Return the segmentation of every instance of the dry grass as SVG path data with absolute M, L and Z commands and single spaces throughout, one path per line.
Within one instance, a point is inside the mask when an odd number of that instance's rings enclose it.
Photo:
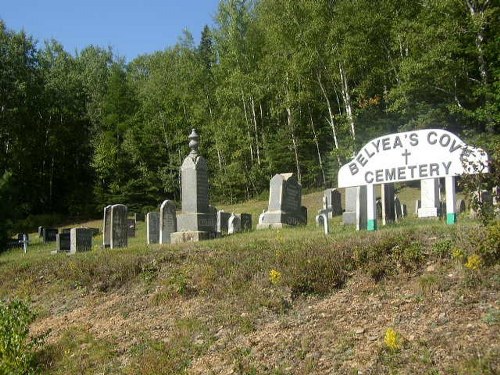
M 45 351 L 39 356 L 45 373 L 166 374 L 190 373 L 195 374 L 269 374 L 380 373 L 464 373 L 492 374 L 499 371 L 498 320 L 498 258 L 495 248 L 499 242 L 497 229 L 485 230 L 469 220 L 452 227 L 437 221 L 419 221 L 411 219 L 399 226 L 392 225 L 375 233 L 361 232 L 339 225 L 336 218 L 333 234 L 326 237 L 312 224 L 307 227 L 244 233 L 212 241 L 174 246 L 145 246 L 144 223 L 139 224 L 137 237 L 131 241 L 128 249 L 103 251 L 97 248 L 90 252 L 71 256 L 50 254 L 51 246 L 35 242 L 27 256 L 15 251 L 0 255 L 0 298 L 19 296 L 30 300 L 39 317 L 33 328 L 35 333 L 50 330 Z M 386 351 L 383 342 L 385 332 L 391 326 L 401 335 L 402 345 L 398 351 Z M 490 254 L 491 260 L 475 271 L 465 267 L 466 256 Z M 282 276 L 273 283 L 269 276 L 272 269 Z M 305 196 L 304 201 L 317 201 L 321 193 Z M 451 256 L 458 247 L 465 256 L 459 259 Z M 249 212 L 254 203 L 235 212 Z

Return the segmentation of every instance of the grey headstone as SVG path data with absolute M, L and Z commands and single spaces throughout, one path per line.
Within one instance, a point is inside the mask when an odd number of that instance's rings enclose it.
M 228 221 L 228 234 L 232 234 L 237 233 L 241 231 L 241 221 L 240 217 L 239 217 L 233 213 L 229 218 Z
M 220 209 L 217 213 L 217 220 L 216 229 L 217 233 L 222 234 L 227 234 L 228 232 L 228 221 L 231 215 L 230 213 L 225 212 L 221 210 Z
M 342 211 L 341 195 L 340 190 L 333 188 L 335 189 L 328 189 L 324 190 L 323 195 L 323 210 L 326 210 L 329 218 L 331 218 L 334 216 L 342 215 L 343 209 Z
M 377 199 L 376 202 L 376 215 L 377 219 L 382 219 L 383 217 L 383 210 L 382 201 L 379 199 Z
M 112 205 L 108 205 L 104 207 L 103 218 L 103 248 L 107 248 L 110 247 L 111 235 L 111 209 Z
M 415 215 L 419 214 L 418 213 L 418 211 L 421 207 L 421 200 L 416 200 L 415 203 Z
M 270 180 L 270 188 L 268 209 L 259 220 L 260 222 L 256 229 L 273 228 L 278 228 L 287 225 L 307 224 L 307 209 L 301 205 L 301 187 L 293 173 L 286 173 L 284 174 L 277 174 Z
M 154 244 L 159 243 L 160 233 L 160 213 L 158 212 L 149 212 L 146 216 L 146 222 L 147 240 L 147 244 Z
M 43 226 L 38 226 L 38 237 L 41 238 L 42 238 L 43 234 Z
M 343 224 L 348 225 L 352 225 L 356 224 L 356 205 L 359 187 L 349 187 L 345 189 L 345 210 L 342 216 Z
M 136 226 L 136 222 L 135 218 L 128 218 L 127 221 L 127 233 L 128 237 L 135 237 Z
M 51 242 L 55 242 L 56 240 L 56 235 L 59 233 L 58 229 L 54 228 L 43 228 L 42 233 L 43 241 L 44 243 Z
M 71 228 L 70 237 L 70 243 L 71 241 L 70 249 L 70 253 L 75 254 L 73 253 L 79 252 L 90 251 L 92 248 L 92 241 L 93 233 L 91 229 L 82 227 L 80 228 Z
M 383 225 L 391 223 L 395 221 L 395 205 L 394 207 L 395 190 L 394 183 L 381 184 L 381 191 L 382 213 L 382 221 Z
M 241 215 L 240 213 L 241 223 L 241 230 L 244 231 L 251 231 L 252 229 L 252 215 L 247 213 L 242 213 Z
M 328 215 L 325 213 L 323 213 L 316 216 L 316 225 L 322 228 L 325 235 L 329 233 L 329 226 Z
M 159 244 L 171 244 L 171 234 L 177 231 L 178 224 L 177 219 L 176 211 L 176 207 L 174 202 L 170 200 L 165 200 L 160 207 L 160 219 L 159 227 L 160 225 Z
M 464 213 L 466 210 L 466 205 L 464 200 L 463 199 L 460 199 L 456 200 L 456 213 L 461 214 L 459 213 Z
M 56 251 L 59 252 L 69 252 L 71 247 L 71 237 L 70 233 L 66 232 L 67 233 L 60 233 L 56 234 Z
M 358 187 L 357 193 L 356 208 L 356 230 L 367 230 L 367 190 L 366 185 Z
M 126 206 L 121 204 L 111 205 L 111 212 L 110 245 L 110 249 L 127 247 L 128 243 L 128 218 L 127 220 L 128 211 Z
M 395 197 L 394 199 L 395 215 L 395 219 L 396 221 L 400 221 L 403 217 L 403 209 L 400 201 L 398 197 Z

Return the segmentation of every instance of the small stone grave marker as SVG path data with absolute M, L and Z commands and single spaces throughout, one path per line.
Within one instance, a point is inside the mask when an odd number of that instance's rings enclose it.
M 154 244 L 159 243 L 160 233 L 160 213 L 158 212 L 149 212 L 146 216 L 146 222 L 147 240 L 147 244 Z
M 90 251 L 92 248 L 92 241 L 93 233 L 91 229 L 82 227 L 77 228 L 71 228 L 70 237 L 70 253 L 73 254 L 79 252 Z

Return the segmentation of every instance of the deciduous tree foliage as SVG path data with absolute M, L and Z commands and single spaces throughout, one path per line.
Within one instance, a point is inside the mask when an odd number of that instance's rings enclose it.
M 111 49 L 89 46 L 75 56 L 68 54 L 60 44 L 52 40 L 39 47 L 25 32 L 13 32 L 0 22 L 0 173 L 9 172 L 9 185 L 16 186 L 15 209 L 20 216 L 48 212 L 82 215 L 100 211 L 103 205 L 118 202 L 143 210 L 155 207 L 165 198 L 180 199 L 179 167 L 187 151 L 187 136 L 193 127 L 201 134 L 201 153 L 209 160 L 211 191 L 214 200 L 231 202 L 259 195 L 268 187 L 269 177 L 278 172 L 294 172 L 305 187 L 335 185 L 336 170 L 368 139 L 399 130 L 432 127 L 451 129 L 466 139 L 476 138 L 488 150 L 499 140 L 500 65 L 499 60 L 499 6 L 491 0 L 359 1 L 343 0 L 292 1 L 280 0 L 221 0 L 213 28 L 205 27 L 198 46 L 189 32 L 183 33 L 175 46 L 125 62 L 116 57 Z

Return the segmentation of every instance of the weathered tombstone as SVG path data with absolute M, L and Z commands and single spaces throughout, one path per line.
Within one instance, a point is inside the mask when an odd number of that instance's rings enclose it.
M 71 228 L 70 237 L 70 253 L 73 254 L 79 252 L 90 251 L 92 248 L 92 242 L 93 232 L 88 228 L 79 227 L 81 228 Z
M 160 213 L 158 212 L 149 212 L 146 216 L 146 222 L 147 240 L 147 244 L 154 244 L 159 243 L 160 233 Z
M 357 230 L 363 230 L 367 229 L 367 191 L 366 186 L 361 186 L 357 188 L 356 211 L 356 226 Z
M 460 214 L 460 213 L 464 213 L 466 210 L 466 205 L 464 200 L 462 199 L 458 199 L 456 202 L 456 212 Z
M 418 215 L 418 211 L 421 207 L 421 200 L 416 200 L 415 203 L 415 215 Z
M 127 236 L 130 237 L 135 237 L 136 226 L 136 222 L 135 218 L 128 218 L 127 221 Z
M 265 209 L 264 212 L 259 215 L 258 224 L 263 224 L 264 214 L 265 216 Z
M 25 240 L 29 241 L 29 234 L 25 233 L 18 233 L 18 236 L 17 237 L 19 241 L 21 241 Z
M 342 211 L 341 194 L 338 189 L 332 188 L 334 189 L 328 189 L 324 190 L 323 197 L 323 209 L 327 214 L 330 219 L 334 216 L 342 215 Z
M 58 233 L 56 236 L 56 251 L 59 252 L 68 252 L 70 251 L 71 243 L 71 237 L 70 233 L 66 232 L 62 232 L 64 233 Z
M 307 209 L 301 205 L 301 187 L 293 173 L 286 173 L 284 174 L 277 174 L 270 180 L 270 188 L 268 210 L 262 215 L 262 221 L 257 227 L 257 229 L 277 228 L 281 228 L 287 225 L 307 224 Z
M 111 205 L 107 205 L 104 209 L 103 218 L 103 248 L 106 248 L 110 247 L 111 231 Z
M 128 243 L 128 232 L 127 207 L 121 204 L 111 205 L 110 243 L 110 249 L 118 248 L 127 247 Z
M 403 209 L 400 201 L 398 197 L 396 196 L 394 199 L 395 215 L 395 219 L 396 221 L 400 221 L 403 217 Z
M 240 217 L 232 213 L 228 220 L 228 234 L 233 234 L 237 233 L 241 231 L 241 221 Z
M 381 191 L 382 213 L 382 224 L 385 225 L 391 223 L 395 221 L 395 208 L 394 204 L 395 192 L 395 188 L 393 183 L 381 184 Z
M 241 220 L 241 230 L 244 231 L 251 231 L 252 229 L 252 215 L 247 213 L 243 213 L 239 215 Z
M 438 217 L 439 200 L 440 196 L 439 189 L 439 179 L 435 178 L 421 180 L 421 206 L 418 211 L 418 218 L 434 218 Z
M 177 223 L 176 207 L 174 202 L 170 200 L 166 200 L 162 202 L 160 207 L 159 222 L 159 244 L 168 244 L 172 243 L 172 233 L 177 232 L 178 221 Z
M 219 210 L 217 213 L 216 232 L 220 235 L 227 234 L 228 232 L 228 221 L 231 215 L 232 214 L 222 211 L 224 210 Z
M 38 237 L 41 238 L 42 238 L 43 234 L 43 226 L 38 226 Z
M 322 213 L 316 216 L 316 225 L 322 228 L 325 235 L 327 235 L 329 232 L 329 226 L 328 217 L 326 213 Z
M 383 208 L 382 201 L 379 199 L 377 199 L 376 202 L 376 215 L 377 219 L 378 219 L 382 220 L 383 216 Z
M 356 224 L 356 205 L 359 187 L 349 187 L 345 189 L 346 198 L 345 196 L 345 212 L 342 214 L 343 224 L 348 225 L 352 225 Z
M 56 240 L 56 235 L 59 233 L 58 229 L 54 228 L 43 228 L 42 234 L 44 243 L 51 242 L 55 242 Z

